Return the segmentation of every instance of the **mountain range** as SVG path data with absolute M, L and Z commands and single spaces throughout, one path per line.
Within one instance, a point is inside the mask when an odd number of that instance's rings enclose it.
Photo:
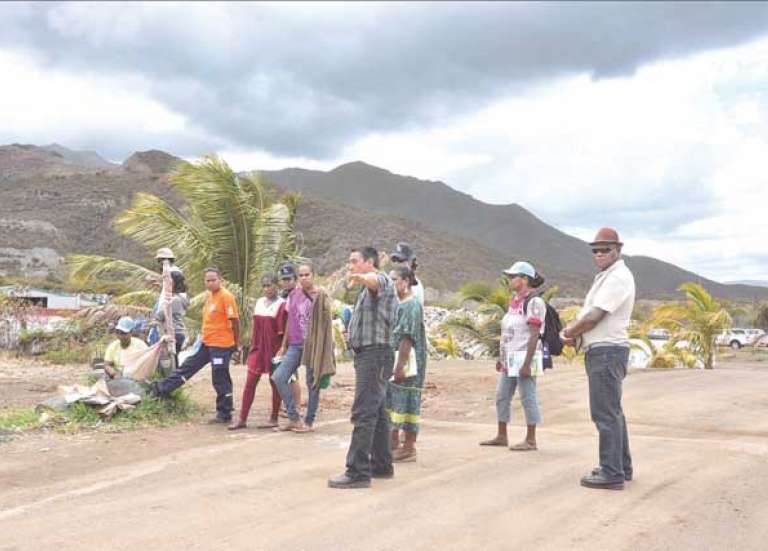
M 580 296 L 589 287 L 594 271 L 587 244 L 552 227 L 519 205 L 488 205 L 443 183 L 402 176 L 362 162 L 350 162 L 327 172 L 293 168 L 259 173 L 280 189 L 300 191 L 304 195 L 297 212 L 296 226 L 303 238 L 304 254 L 313 259 L 321 275 L 342 266 L 351 247 L 367 243 L 388 251 L 399 241 L 409 241 L 418 253 L 420 277 L 428 287 L 454 290 L 469 280 L 497 281 L 502 269 L 518 259 L 529 259 L 547 276 L 548 282 L 559 285 L 563 295 Z M 129 205 L 137 191 L 155 193 L 182 208 L 181 201 L 168 183 L 165 175 L 178 158 L 159 150 L 136 152 L 121 164 L 110 163 L 94 152 L 73 151 L 57 144 L 42 146 L 11 144 L 0 147 L 0 273 L 45 276 L 60 270 L 61 257 L 72 252 L 109 255 L 146 262 L 151 253 L 116 233 L 112 227 L 113 219 Z M 640 298 L 665 298 L 678 296 L 677 287 L 685 281 L 698 281 L 717 297 L 739 300 L 754 300 L 768 297 L 768 288 L 746 285 L 723 285 L 651 257 L 631 256 L 626 261 L 635 274 Z

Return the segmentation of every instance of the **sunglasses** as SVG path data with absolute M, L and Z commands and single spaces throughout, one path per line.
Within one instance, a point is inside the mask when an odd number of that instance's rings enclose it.
M 602 254 L 608 254 L 614 249 L 611 247 L 600 247 L 596 248 L 592 248 L 591 250 L 593 255 Z

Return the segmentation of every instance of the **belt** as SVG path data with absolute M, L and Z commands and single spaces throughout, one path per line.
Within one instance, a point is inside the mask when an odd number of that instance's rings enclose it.
M 372 345 L 367 345 L 356 347 L 351 347 L 353 351 L 353 352 L 358 353 L 366 350 L 373 349 L 386 348 L 390 348 L 390 344 L 370 344 Z
M 621 348 L 629 348 L 628 343 L 627 345 L 612 343 L 600 342 L 596 342 L 598 343 L 593 343 L 589 345 L 585 348 L 585 352 L 589 352 L 591 350 L 599 348 L 606 348 L 610 347 Z

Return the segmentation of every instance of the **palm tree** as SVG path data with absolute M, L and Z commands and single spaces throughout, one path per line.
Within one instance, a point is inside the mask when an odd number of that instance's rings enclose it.
M 150 249 L 170 247 L 187 274 L 192 274 L 188 281 L 192 294 L 202 291 L 202 278 L 197 276 L 207 266 L 218 266 L 228 287 L 236 293 L 241 313 L 245 312 L 248 300 L 258 289 L 258 280 L 262 274 L 274 273 L 278 263 L 288 257 L 296 256 L 296 237 L 293 227 L 296 206 L 300 198 L 300 194 L 287 194 L 281 197 L 256 174 L 239 176 L 222 160 L 215 156 L 206 156 L 196 163 L 180 162 L 169 175 L 169 182 L 186 202 L 180 210 L 157 196 L 146 193 L 136 193 L 132 206 L 117 218 L 115 225 L 119 232 Z M 158 273 L 137 264 L 118 259 L 88 255 L 74 255 L 67 258 L 71 280 L 78 284 L 92 284 L 105 278 L 120 278 L 133 290 L 137 302 L 147 304 L 148 279 L 159 278 Z M 131 302 L 124 297 L 119 302 Z
M 716 349 L 715 340 L 716 336 L 730 328 L 732 322 L 731 317 L 727 310 L 706 291 L 700 284 L 689 282 L 681 285 L 678 289 L 686 294 L 686 299 L 684 303 L 667 304 L 657 307 L 654 312 L 654 316 L 659 325 L 670 330 L 674 341 L 687 341 L 692 352 L 702 361 L 705 369 L 713 369 Z

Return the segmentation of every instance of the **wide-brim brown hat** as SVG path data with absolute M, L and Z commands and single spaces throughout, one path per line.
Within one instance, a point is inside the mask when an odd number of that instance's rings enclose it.
M 599 229 L 593 241 L 588 244 L 592 246 L 603 244 L 610 244 L 623 245 L 616 230 L 608 227 L 604 227 Z

